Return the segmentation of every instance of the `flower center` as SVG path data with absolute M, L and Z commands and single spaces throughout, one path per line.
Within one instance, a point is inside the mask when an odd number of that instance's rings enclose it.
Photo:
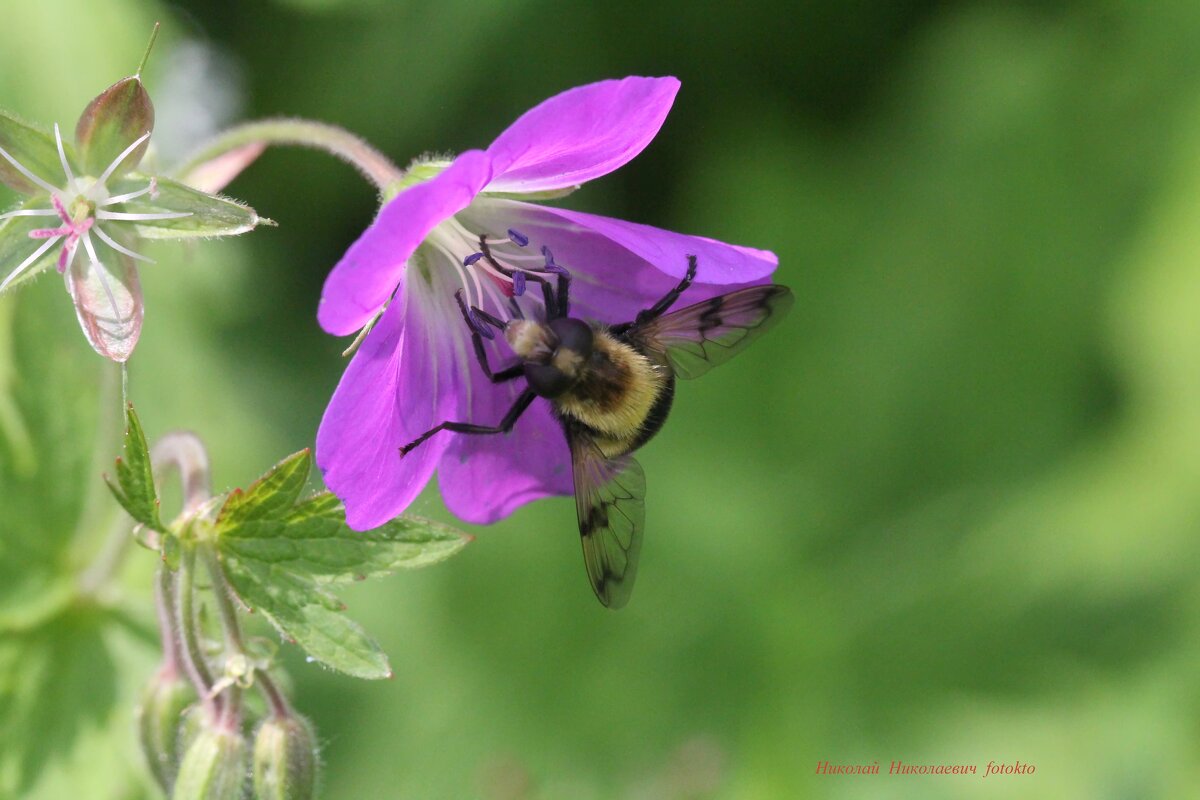
M 469 231 L 455 216 L 441 223 L 426 241 L 454 265 L 458 283 L 467 305 L 491 310 L 503 320 L 523 318 L 529 314 L 544 314 L 545 301 L 543 292 L 526 292 L 531 281 L 546 287 L 551 284 L 549 277 L 564 270 L 554 262 L 552 252 L 546 246 L 531 252 L 529 237 L 518 230 L 509 228 L 503 237 Z

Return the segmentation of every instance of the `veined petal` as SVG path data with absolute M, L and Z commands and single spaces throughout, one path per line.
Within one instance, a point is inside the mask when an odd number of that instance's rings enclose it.
M 76 246 L 81 252 L 76 252 L 66 275 L 67 286 L 72 298 L 79 322 L 86 338 L 98 354 L 117 362 L 125 362 L 133 352 L 139 337 L 143 318 L 142 294 L 136 268 L 132 260 L 121 254 L 111 251 L 104 253 L 104 261 L 100 258 L 87 234 Z
M 324 330 L 335 335 L 347 335 L 362 327 L 377 313 L 400 282 L 408 258 L 431 231 L 443 220 L 466 207 L 491 177 L 490 158 L 483 151 L 469 151 L 462 154 L 447 168 L 432 179 L 409 188 L 387 204 L 370 227 L 350 248 L 334 268 L 325 282 L 318 312 L 318 320 Z
M 439 485 L 448 509 L 463 520 L 477 524 L 489 524 L 509 515 L 523 504 L 552 495 L 570 495 L 573 491 L 569 451 L 561 425 L 551 416 L 549 402 L 538 397 L 508 434 L 484 435 L 450 434 L 453 438 L 438 466 Z M 526 385 L 521 379 L 506 384 L 492 385 L 475 362 L 471 374 L 472 388 L 470 409 L 464 419 L 478 424 L 497 425 Z M 494 370 L 513 362 L 510 351 L 505 358 L 491 360 Z
M 571 187 L 611 172 L 628 162 L 644 149 L 659 131 L 672 105 L 680 84 L 676 78 L 629 77 L 619 80 L 607 80 L 568 90 L 545 101 L 524 114 L 495 140 L 487 151 L 493 160 L 495 176 L 486 189 L 492 192 L 537 192 Z
M 491 232 L 511 227 L 521 230 L 536 245 L 549 247 L 557 263 L 570 271 L 572 315 L 612 324 L 630 321 L 670 291 L 686 273 L 688 254 L 698 256 L 697 279 L 678 302 L 678 308 L 745 286 L 765 282 L 778 264 L 774 253 L 722 243 L 708 238 L 685 235 L 625 221 L 510 200 L 482 198 L 458 217 L 471 227 Z
M 369 530 L 399 515 L 427 484 L 450 438 L 441 433 L 402 458 L 398 449 L 441 421 L 453 418 L 459 408 L 449 363 L 453 354 L 447 352 L 448 335 L 438 326 L 436 310 L 432 315 L 417 292 L 408 292 L 403 288 L 365 340 L 344 373 L 326 411 L 317 434 L 316 460 L 328 488 L 345 502 L 347 524 L 355 530 Z

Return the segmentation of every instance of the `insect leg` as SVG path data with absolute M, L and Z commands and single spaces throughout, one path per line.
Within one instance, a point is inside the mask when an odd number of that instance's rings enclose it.
M 408 444 L 399 448 L 402 457 L 438 432 L 444 430 L 459 433 L 479 435 L 508 433 L 520 417 L 528 408 L 536 397 L 535 393 L 528 389 L 521 393 L 499 424 L 495 426 L 480 425 L 471 423 L 446 421 L 432 428 Z
M 652 307 L 639 313 L 636 318 L 634 325 L 642 324 L 656 318 L 664 313 L 678 300 L 681 295 L 691 284 L 695 277 L 697 269 L 697 259 L 695 255 L 689 255 L 687 272 L 679 284 L 670 291 Z
M 494 385 L 514 379 L 524 374 L 523 365 L 519 363 L 504 369 L 499 372 L 493 372 L 489 364 L 481 335 L 472 319 L 460 289 L 454 294 L 465 322 L 470 330 L 475 353 L 481 367 L 485 374 Z M 476 313 L 486 322 L 494 325 L 502 330 L 504 326 L 494 317 L 479 309 L 475 309 Z

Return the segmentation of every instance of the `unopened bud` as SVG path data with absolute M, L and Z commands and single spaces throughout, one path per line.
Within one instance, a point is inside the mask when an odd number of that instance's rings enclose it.
M 135 713 L 140 744 L 154 778 L 165 792 L 169 792 L 179 768 L 180 758 L 179 742 L 184 710 L 197 699 L 192 685 L 181 677 L 175 669 L 166 667 L 159 670 L 144 690 L 141 702 Z
M 241 800 L 244 796 L 246 777 L 247 745 L 239 731 L 208 727 L 201 731 L 188 747 L 181 763 L 172 795 L 173 800 Z
M 308 800 L 315 796 L 318 750 L 311 725 L 303 718 L 296 715 L 268 717 L 259 728 L 255 739 L 253 775 L 255 795 L 260 800 Z

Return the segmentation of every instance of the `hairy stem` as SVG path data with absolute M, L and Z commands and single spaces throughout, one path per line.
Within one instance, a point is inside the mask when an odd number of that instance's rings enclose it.
M 176 605 L 176 575 L 163 560 L 158 566 L 155 587 L 155 608 L 164 657 L 163 664 L 164 668 L 177 670 L 183 665 L 182 647 L 179 637 L 178 621 L 179 617 Z
M 227 583 L 215 551 L 211 546 L 201 545 L 201 552 L 212 581 L 212 588 L 224 632 L 226 647 L 229 652 L 246 657 L 248 663 L 253 663 L 246 650 L 241 632 L 240 623 L 231 590 Z M 254 681 L 275 716 L 288 716 L 291 712 L 289 704 L 267 672 L 254 666 Z
M 359 137 L 342 128 L 325 123 L 295 118 L 273 118 L 248 123 L 226 130 L 192 155 L 174 173 L 182 178 L 216 158 L 243 147 L 258 145 L 285 145 L 306 147 L 324 151 L 352 165 L 382 192 L 392 183 L 402 177 L 403 172 L 384 155 Z
M 199 624 L 194 603 L 196 588 L 194 583 L 195 569 L 195 548 L 186 545 L 182 555 L 178 585 L 178 627 L 182 634 L 183 645 L 182 652 L 184 667 L 212 720 L 217 719 L 221 710 L 219 698 L 213 694 L 214 679 L 201 647 L 199 637 Z

